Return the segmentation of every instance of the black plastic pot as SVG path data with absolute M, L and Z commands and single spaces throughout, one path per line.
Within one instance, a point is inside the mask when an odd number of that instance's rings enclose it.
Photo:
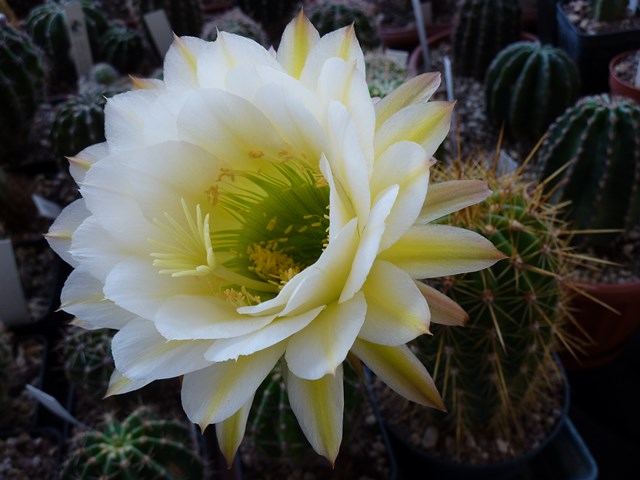
M 609 62 L 616 55 L 624 51 L 640 47 L 640 29 L 621 30 L 589 35 L 579 32 L 566 16 L 559 2 L 556 6 L 557 32 L 557 43 L 576 63 L 579 69 L 582 82 L 582 89 L 584 95 L 609 92 Z

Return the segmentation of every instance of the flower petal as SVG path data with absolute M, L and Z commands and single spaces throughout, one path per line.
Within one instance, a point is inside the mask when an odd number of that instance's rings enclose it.
M 320 162 L 320 169 L 330 188 L 330 211 L 329 240 L 332 241 L 343 228 L 354 216 L 350 203 L 347 205 L 347 194 L 341 186 L 335 181 L 331 167 L 325 155 L 323 153 Z
M 237 361 L 232 360 L 213 364 L 207 368 L 184 375 L 182 387 L 182 405 L 189 419 L 200 426 L 203 431 L 209 424 L 221 422 L 232 416 L 250 400 L 261 383 L 271 371 L 284 352 L 285 344 L 279 344 L 248 356 L 240 356 Z
M 342 437 L 343 412 L 344 408 L 343 375 L 342 366 L 338 365 L 335 374 L 328 374 L 316 380 L 310 380 L 298 377 L 290 372 L 287 376 L 287 389 L 290 405 L 306 437 L 315 451 L 326 458 L 334 465 L 338 454 Z
M 441 81 L 441 75 L 438 71 L 434 73 L 425 73 L 412 77 L 375 104 L 376 118 L 376 128 L 378 128 L 386 122 L 392 115 L 409 106 L 414 104 L 427 102 L 435 92 L 439 86 Z
M 367 305 L 367 311 L 364 324 L 358 337 L 369 342 L 394 346 L 403 344 L 414 339 L 419 335 L 429 332 L 430 311 L 426 301 L 411 278 L 402 270 L 390 263 L 382 261 L 376 261 L 363 287 L 365 297 Z
M 320 36 L 318 32 L 302 11 L 287 25 L 283 33 L 277 53 L 277 59 L 287 73 L 296 79 L 300 77 L 308 56 L 313 47 L 319 42 Z
M 196 88 L 199 86 L 198 77 L 198 69 L 197 58 L 201 57 L 205 50 L 211 48 L 210 43 L 198 38 L 185 36 L 183 37 L 174 36 L 174 40 L 167 52 L 165 56 L 163 70 L 163 78 L 166 89 L 181 89 Z
M 470 316 L 454 301 L 446 295 L 420 281 L 415 281 L 417 287 L 428 303 L 431 314 L 431 322 L 444 325 L 453 326 L 461 326 L 465 325 Z
M 379 258 L 388 261 L 405 270 L 415 279 L 423 279 L 476 271 L 486 268 L 506 257 L 488 240 L 480 234 L 461 228 L 444 225 L 417 225 L 412 228 L 390 248 L 381 253 Z
M 98 161 L 108 156 L 109 152 L 108 146 L 106 142 L 92 145 L 84 149 L 73 157 L 68 157 L 69 163 L 69 172 L 76 183 L 79 184 L 83 181 L 86 173 L 91 166 Z
M 55 220 L 51 226 L 45 237 L 49 245 L 58 256 L 73 267 L 77 267 L 79 263 L 70 252 L 70 248 L 72 240 L 72 236 L 81 224 L 91 215 L 87 209 L 83 198 L 76 200 L 64 208 Z
M 223 455 L 227 463 L 228 468 L 232 467 L 236 453 L 244 436 L 247 422 L 254 396 L 253 394 L 250 399 L 235 413 L 231 416 L 215 425 L 218 444 Z
M 140 389 L 152 382 L 154 380 L 150 379 L 133 380 L 124 376 L 116 368 L 112 373 L 107 391 L 105 397 L 127 393 Z
M 425 224 L 471 205 L 477 204 L 492 194 L 491 190 L 489 190 L 485 181 L 475 180 L 455 180 L 430 184 L 424 204 L 415 223 Z
M 332 303 L 315 318 L 311 324 L 291 337 L 288 344 L 285 357 L 289 368 L 296 376 L 310 380 L 316 380 L 328 374 L 333 374 L 346 357 L 364 322 L 367 307 L 362 291 L 345 303 Z
M 445 411 L 445 406 L 432 378 L 424 366 L 410 350 L 406 345 L 398 346 L 389 346 L 379 345 L 361 340 L 357 340 L 354 344 L 352 351 L 362 361 L 383 381 L 391 388 L 404 397 L 419 404 L 436 408 Z

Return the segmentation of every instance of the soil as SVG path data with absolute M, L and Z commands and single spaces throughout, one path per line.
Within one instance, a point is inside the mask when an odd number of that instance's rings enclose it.
M 640 28 L 640 17 L 629 13 L 627 17 L 619 20 L 611 21 L 597 21 L 592 18 L 592 8 L 589 0 L 570 0 L 561 5 L 569 21 L 581 32 L 588 35 L 631 29 L 636 29 Z
M 54 430 L 31 430 L 19 432 L 14 435 L 0 436 L 0 451 L 2 455 L 0 462 L 0 478 L 7 480 L 31 480 L 52 478 L 58 466 L 61 449 L 61 439 Z
M 614 72 L 615 76 L 631 85 L 634 85 L 638 69 L 640 66 L 640 49 L 622 58 L 622 60 L 614 66 Z

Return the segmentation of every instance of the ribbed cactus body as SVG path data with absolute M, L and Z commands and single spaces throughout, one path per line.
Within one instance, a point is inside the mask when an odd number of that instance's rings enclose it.
M 103 398 L 107 391 L 110 379 L 114 369 L 114 364 L 111 352 L 111 342 L 114 332 L 106 329 L 92 330 L 87 330 L 71 325 L 66 333 L 61 349 L 64 360 L 64 368 L 67 376 L 77 390 L 90 397 L 97 399 Z
M 511 43 L 518 41 L 521 33 L 521 8 L 518 1 L 510 0 L 461 0 L 457 8 L 454 30 L 453 53 L 453 66 L 457 74 L 483 81 L 487 68 L 498 52 Z
M 541 138 L 550 124 L 567 108 L 575 102 L 580 92 L 580 78 L 577 66 L 563 50 L 549 45 L 543 45 L 538 42 L 521 41 L 511 44 L 500 51 L 488 68 L 484 83 L 488 118 L 497 127 L 505 126 L 507 134 L 517 140 L 535 143 Z
M 8 24 L 6 20 L 0 20 L 0 106 L 0 163 L 9 163 L 14 155 L 24 144 L 30 128 L 32 118 L 44 97 L 45 89 L 45 78 L 41 53 L 28 36 Z
M 143 65 L 147 55 L 143 39 L 139 32 L 128 27 L 123 22 L 112 22 L 102 38 L 100 47 L 103 60 L 112 65 L 120 72 L 124 74 L 129 74 L 138 72 L 141 65 Z
M 159 9 L 163 9 L 167 16 L 171 27 L 174 33 L 179 36 L 199 36 L 203 26 L 203 14 L 201 0 L 134 0 L 136 4 L 136 8 L 141 16 Z
M 595 20 L 605 21 L 622 19 L 627 15 L 627 11 L 629 3 L 629 0 L 591 0 L 592 16 Z
M 214 17 L 205 23 L 202 33 L 201 38 L 208 41 L 216 41 L 218 31 L 237 34 L 254 40 L 266 48 L 270 47 L 268 35 L 261 25 L 237 7 L 226 11 Z
M 552 199 L 558 202 L 571 201 L 567 213 L 573 227 L 578 230 L 627 229 L 640 224 L 640 106 L 629 99 L 604 94 L 584 97 L 557 119 L 549 128 L 546 139 L 540 150 L 538 160 L 538 172 L 541 180 L 546 179 L 566 165 L 566 170 L 547 182 L 549 191 L 555 190 Z M 590 235 L 580 235 L 575 238 L 591 245 L 607 245 L 616 234 L 597 233 Z
M 79 432 L 74 435 L 66 461 L 61 470 L 60 480 L 83 479 L 152 479 L 175 480 L 201 480 L 204 476 L 203 461 L 194 446 L 194 441 L 188 426 L 177 421 L 159 418 L 144 406 L 133 412 L 121 422 L 113 419 L 99 429 Z
M 105 141 L 104 126 L 104 108 L 106 101 L 103 90 L 88 89 L 88 91 L 70 97 L 56 109 L 55 116 L 50 134 L 53 150 L 59 157 L 75 155 L 88 146 Z
M 70 50 L 71 46 L 67 30 L 67 23 L 64 6 L 69 3 L 81 3 L 84 15 L 85 23 L 94 61 L 98 61 L 100 57 L 100 43 L 101 37 L 107 28 L 107 19 L 96 4 L 88 0 L 53 0 L 34 8 L 25 21 L 25 28 L 36 44 L 43 49 L 52 67 L 61 78 L 74 78 L 75 67 L 73 63 Z
M 356 36 L 363 50 L 371 50 L 381 46 L 375 14 L 375 10 L 371 4 L 361 0 L 317 0 L 309 5 L 305 12 L 311 22 L 322 36 L 343 27 L 354 25 Z

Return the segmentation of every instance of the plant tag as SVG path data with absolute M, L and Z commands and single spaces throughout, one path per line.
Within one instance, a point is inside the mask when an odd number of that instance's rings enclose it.
M 15 259 L 15 255 L 11 241 L 8 239 L 0 239 L 0 321 L 7 326 L 13 326 L 26 324 L 32 321 L 25 299 L 20 278 Z
M 422 14 L 424 21 L 425 25 L 432 25 L 433 23 L 433 17 L 432 2 L 428 1 L 429 2 L 422 2 L 421 5 Z
M 58 217 L 62 210 L 60 206 L 54 202 L 48 200 L 36 194 L 33 194 L 32 197 L 34 203 L 40 215 L 46 218 L 54 220 Z
M 68 34 L 70 39 L 71 53 L 78 76 L 86 75 L 90 71 L 93 64 L 91 49 L 82 7 L 79 2 L 69 2 L 64 5 Z
M 629 0 L 628 8 L 632 15 L 636 15 L 635 14 L 638 8 L 638 0 Z
M 28 383 L 25 387 L 28 393 L 38 402 L 64 421 L 68 422 L 77 427 L 83 428 L 87 428 L 86 425 L 81 422 L 74 417 L 51 395 L 29 384 Z
M 404 66 L 408 64 L 409 52 L 402 50 L 390 49 L 386 49 L 385 54 L 389 56 L 394 61 L 400 65 Z
M 166 14 L 164 10 L 161 9 L 145 14 L 143 18 L 155 47 L 161 58 L 165 57 L 166 53 L 173 42 L 174 38 L 173 32 Z

